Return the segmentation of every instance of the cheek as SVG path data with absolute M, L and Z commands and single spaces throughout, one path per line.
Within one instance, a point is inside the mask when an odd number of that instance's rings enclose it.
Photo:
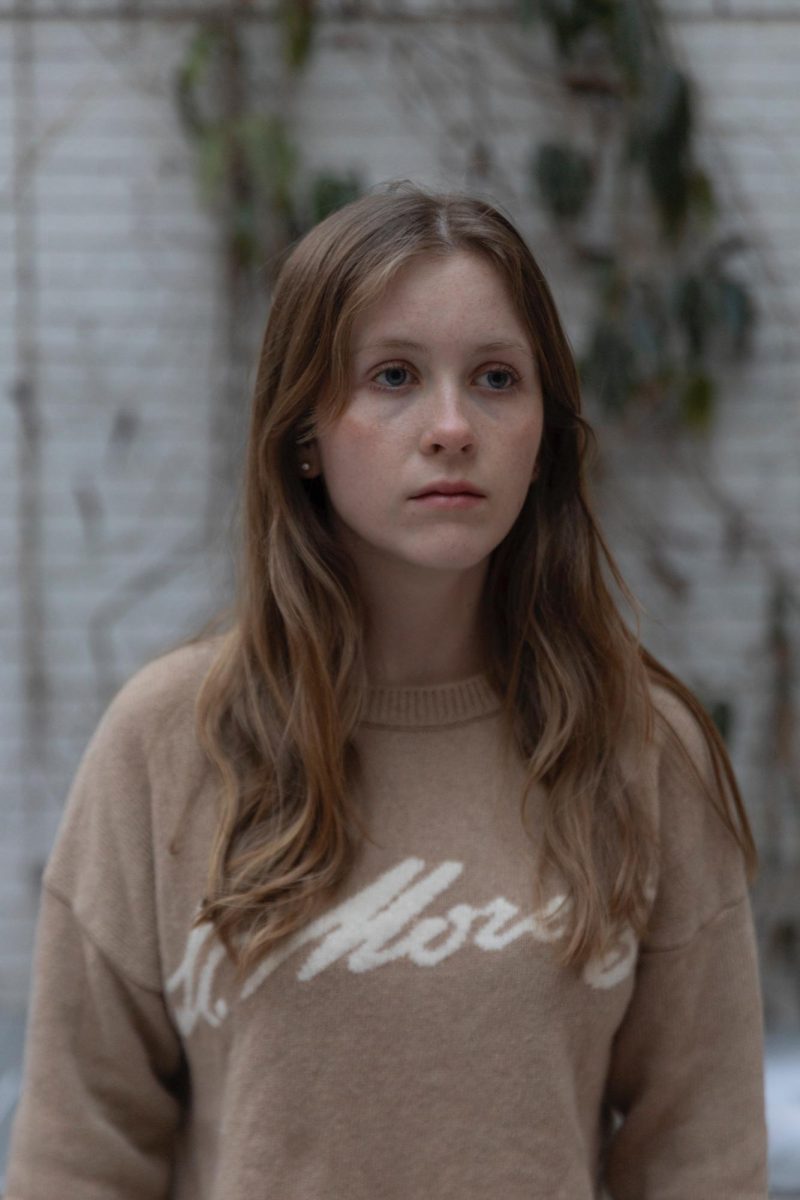
M 321 467 L 331 499 L 343 516 L 349 517 L 362 516 L 385 500 L 387 491 L 399 474 L 398 450 L 383 428 L 353 412 L 343 416 L 337 425 L 320 444 Z
M 375 416 L 362 413 L 355 407 L 344 414 L 321 448 L 324 470 L 326 459 L 329 472 L 340 476 L 346 471 L 351 472 L 355 469 L 362 473 L 378 469 L 378 464 L 395 460 L 400 449 L 399 439 L 387 430 L 386 422 L 378 420 Z
M 345 479 L 360 462 L 368 458 L 369 451 L 367 435 L 362 423 L 349 416 L 343 416 L 332 431 L 319 441 L 322 472 L 332 482 L 341 478 Z
M 510 440 L 509 453 L 509 464 L 513 463 L 521 473 L 531 470 L 538 453 L 541 443 L 543 430 L 543 415 L 540 411 L 532 415 L 526 414 L 519 424 Z

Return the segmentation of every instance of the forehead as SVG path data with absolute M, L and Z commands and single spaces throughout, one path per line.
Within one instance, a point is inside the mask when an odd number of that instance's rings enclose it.
M 433 337 L 472 341 L 487 346 L 518 340 L 528 345 L 529 337 L 513 303 L 509 289 L 499 269 L 484 256 L 473 252 L 456 251 L 445 256 L 430 254 L 422 255 L 403 265 L 391 279 L 379 297 L 357 314 L 352 326 L 352 340 L 355 351 L 378 340 L 421 347 Z

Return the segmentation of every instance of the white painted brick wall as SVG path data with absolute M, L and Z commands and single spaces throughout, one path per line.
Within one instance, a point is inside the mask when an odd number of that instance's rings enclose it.
M 26 999 L 39 867 L 47 854 L 73 770 L 110 693 L 143 661 L 199 624 L 222 594 L 226 551 L 204 544 L 214 400 L 223 384 L 224 293 L 215 225 L 198 200 L 191 155 L 172 108 L 171 75 L 193 27 L 191 19 L 114 20 L 112 1 L 79 0 L 67 9 L 85 20 L 63 19 L 64 0 L 34 0 L 35 146 L 36 398 L 43 431 L 40 502 L 50 723 L 45 745 L 30 745 L 23 702 L 22 612 L 17 578 L 20 433 L 14 406 L 0 405 L 0 765 L 4 780 L 0 850 L 0 1006 L 19 1007 Z M 578 111 L 565 105 L 546 40 L 493 17 L 497 3 L 380 2 L 376 22 L 339 19 L 336 0 L 326 0 L 313 59 L 288 102 L 308 167 L 359 168 L 367 183 L 402 176 L 444 186 L 470 187 L 469 152 L 476 129 L 494 157 L 493 193 L 518 218 L 553 286 L 573 342 L 579 346 L 588 300 L 570 255 L 529 201 L 524 170 L 534 141 L 558 132 L 586 133 Z M 789 575 L 800 576 L 800 501 L 797 319 L 800 308 L 800 88 L 800 4 L 669 0 L 675 44 L 701 88 L 704 154 L 735 226 L 753 238 L 752 274 L 764 315 L 754 362 L 730 372 L 715 438 L 703 453 L 713 484 L 742 509 Z M 646 607 L 645 641 L 689 682 L 735 702 L 734 757 L 756 829 L 765 837 L 768 776 L 761 758 L 771 690 L 765 626 L 766 585 L 763 556 L 750 544 L 731 562 L 721 552 L 721 516 L 667 445 L 655 445 L 631 455 L 617 437 L 603 430 L 600 444 L 611 475 L 599 490 L 605 526 L 626 576 Z M 0 370 L 6 399 L 17 373 L 15 221 L 11 203 L 15 144 L 11 65 L 16 26 L 0 0 Z M 257 48 L 255 78 L 265 96 L 277 87 L 275 30 L 253 19 L 247 40 Z M 655 538 L 671 566 L 690 581 L 686 597 L 678 600 L 646 569 L 647 547 Z M 167 571 L 135 603 L 125 606 L 126 591 L 153 566 L 166 563 Z M 141 0 L 142 13 L 197 12 L 208 5 Z M 110 436 L 123 411 L 135 422 L 125 451 L 115 450 Z M 433 11 L 486 12 L 486 21 L 422 20 Z M 103 512 L 95 526 L 83 525 L 79 496 L 97 499 Z M 785 834 L 800 856 L 799 822 L 786 819 Z M 95 632 L 110 613 L 98 650 Z
M 26 998 L 38 879 L 77 760 L 110 694 L 137 665 L 205 617 L 214 604 L 214 572 L 208 568 L 204 539 L 210 454 L 209 427 L 213 394 L 219 385 L 221 301 L 216 230 L 197 200 L 190 155 L 169 101 L 169 75 L 185 44 L 184 26 L 146 25 L 138 31 L 114 21 L 82 24 L 62 20 L 34 22 L 36 107 L 34 232 L 38 281 L 35 389 L 42 430 L 40 502 L 49 699 L 46 746 L 27 745 L 20 673 L 24 667 L 18 589 L 3 591 L 3 838 L 0 847 L 0 1002 L 14 1006 Z M 2 447 L 9 460 L 2 477 L 2 561 L 11 575 L 17 563 L 18 424 L 8 403 L 2 409 Z M 4 191 L 1 260 L 6 337 L 1 358 L 5 394 L 16 376 L 13 331 L 14 224 Z M 14 27 L 0 21 L 0 96 L 4 180 L 13 170 L 11 135 L 14 125 L 9 76 Z M 110 434 L 124 412 L 134 421 L 130 444 L 114 447 Z M 165 569 L 154 585 L 126 604 L 126 596 L 141 577 L 161 563 Z M 89 529 L 81 521 L 76 496 L 93 496 L 101 515 Z

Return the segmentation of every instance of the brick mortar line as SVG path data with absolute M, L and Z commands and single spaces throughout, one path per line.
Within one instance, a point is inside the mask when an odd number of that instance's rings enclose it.
M 0 11 L 0 22 L 57 22 L 78 24 L 91 21 L 175 23 L 228 19 L 233 15 L 237 21 L 252 23 L 276 23 L 280 18 L 276 12 L 264 10 L 245 10 L 232 14 L 228 6 L 170 9 L 131 9 L 126 6 L 102 5 L 79 12 L 55 9 L 51 11 Z M 521 24 L 518 8 L 514 7 L 493 12 L 482 10 L 443 11 L 426 13 L 386 12 L 366 13 L 353 16 L 334 14 L 321 14 L 315 19 L 319 25 L 341 24 L 348 26 L 395 23 L 420 25 L 446 23 Z M 665 9 L 663 16 L 667 22 L 678 24 L 800 24 L 800 12 L 789 12 L 782 9 L 766 10 L 754 7 L 746 10 L 706 13 Z

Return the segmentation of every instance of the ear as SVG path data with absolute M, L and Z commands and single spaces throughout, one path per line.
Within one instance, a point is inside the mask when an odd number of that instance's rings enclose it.
M 298 470 L 302 478 L 307 479 L 313 478 L 320 473 L 318 454 L 316 445 L 313 441 L 298 446 Z

